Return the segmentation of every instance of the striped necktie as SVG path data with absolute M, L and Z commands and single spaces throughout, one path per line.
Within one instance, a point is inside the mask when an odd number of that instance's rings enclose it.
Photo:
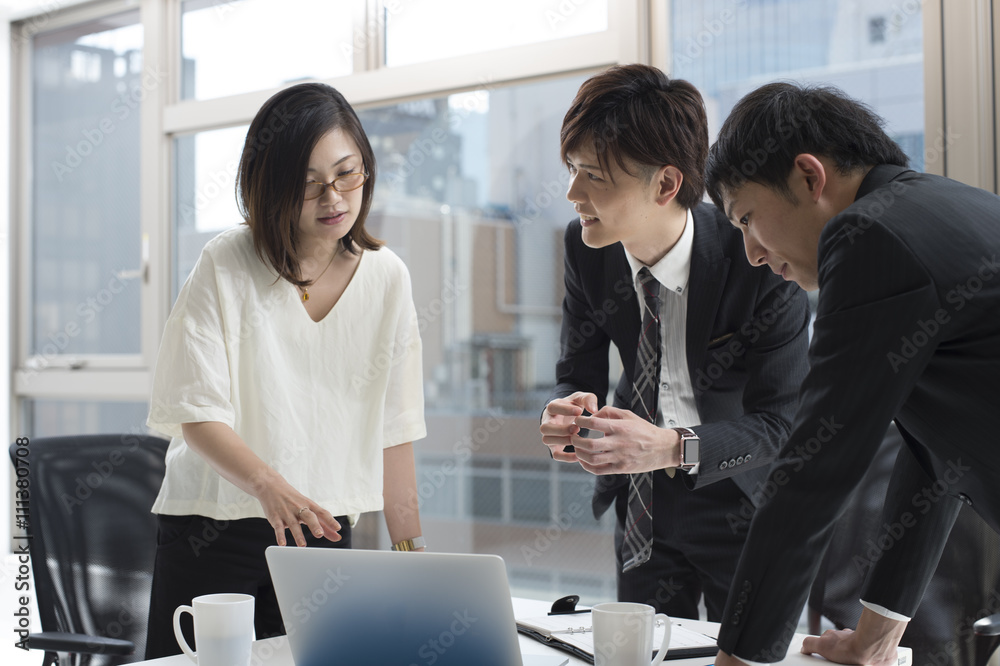
M 633 412 L 655 424 L 658 410 L 658 385 L 661 346 L 659 312 L 660 283 L 655 279 L 647 268 L 643 267 L 637 274 L 643 294 L 643 309 L 642 326 L 638 342 L 631 408 Z M 629 474 L 629 491 L 625 533 L 622 547 L 623 573 L 637 567 L 650 559 L 652 548 L 652 472 Z

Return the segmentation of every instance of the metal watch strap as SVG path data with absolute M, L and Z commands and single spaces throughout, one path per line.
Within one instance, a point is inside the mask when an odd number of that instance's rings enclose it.
M 405 539 L 393 545 L 392 549 L 396 551 L 410 551 L 426 547 L 426 539 L 422 536 L 418 536 L 411 539 Z

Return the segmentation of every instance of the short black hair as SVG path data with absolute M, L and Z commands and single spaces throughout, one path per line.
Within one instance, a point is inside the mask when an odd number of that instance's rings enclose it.
M 706 187 L 710 197 L 721 210 L 724 192 L 736 190 L 748 182 L 755 182 L 791 198 L 787 180 L 796 156 L 805 153 L 830 158 L 842 174 L 881 164 L 908 166 L 908 157 L 883 130 L 884 120 L 865 105 L 832 86 L 808 86 L 785 82 L 766 84 L 744 96 L 735 106 L 721 128 L 718 138 L 709 151 L 706 169 Z
M 583 83 L 564 118 L 560 134 L 560 149 L 562 159 L 585 143 L 592 142 L 600 167 L 606 171 L 611 159 L 627 174 L 632 175 L 626 160 L 632 161 L 647 180 L 662 166 L 672 165 L 682 173 L 684 179 L 675 200 L 684 208 L 694 208 L 704 195 L 704 168 L 708 150 L 707 118 L 702 97 L 696 88 L 687 81 L 669 78 L 660 70 L 647 65 L 630 64 L 611 67 Z

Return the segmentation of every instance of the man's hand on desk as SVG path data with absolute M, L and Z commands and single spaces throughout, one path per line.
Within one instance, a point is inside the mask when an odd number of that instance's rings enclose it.
M 867 664 L 873 666 L 888 666 L 897 662 L 897 648 L 907 623 L 885 617 L 864 607 L 856 632 L 849 629 L 839 630 L 828 630 L 821 636 L 804 638 L 802 652 L 808 654 L 818 654 L 830 661 L 846 664 Z
M 804 639 L 801 651 L 806 654 L 817 654 L 829 661 L 844 664 L 863 664 L 873 666 L 895 666 L 898 659 L 898 646 L 907 622 L 887 618 L 865 607 L 859 621 L 857 630 L 828 630 L 821 636 L 809 636 Z M 715 661 L 715 666 L 747 666 L 743 661 L 720 650 Z

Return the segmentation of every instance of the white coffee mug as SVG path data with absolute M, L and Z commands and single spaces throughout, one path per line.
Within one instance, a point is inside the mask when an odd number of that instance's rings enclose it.
M 598 604 L 592 608 L 592 619 L 595 656 L 595 666 L 657 666 L 665 657 L 669 646 L 671 631 L 670 619 L 665 614 L 656 614 L 654 608 L 646 604 L 615 602 Z M 654 625 L 661 619 L 664 627 L 664 637 L 658 651 L 650 662 L 653 646 Z
M 254 597 L 246 594 L 224 593 L 199 596 L 192 600 L 192 606 L 182 605 L 176 608 L 173 617 L 173 626 L 176 639 L 183 652 L 196 664 L 203 666 L 249 666 L 254 630 Z M 180 625 L 180 618 L 185 611 L 193 616 L 197 653 L 191 650 L 184 637 Z

